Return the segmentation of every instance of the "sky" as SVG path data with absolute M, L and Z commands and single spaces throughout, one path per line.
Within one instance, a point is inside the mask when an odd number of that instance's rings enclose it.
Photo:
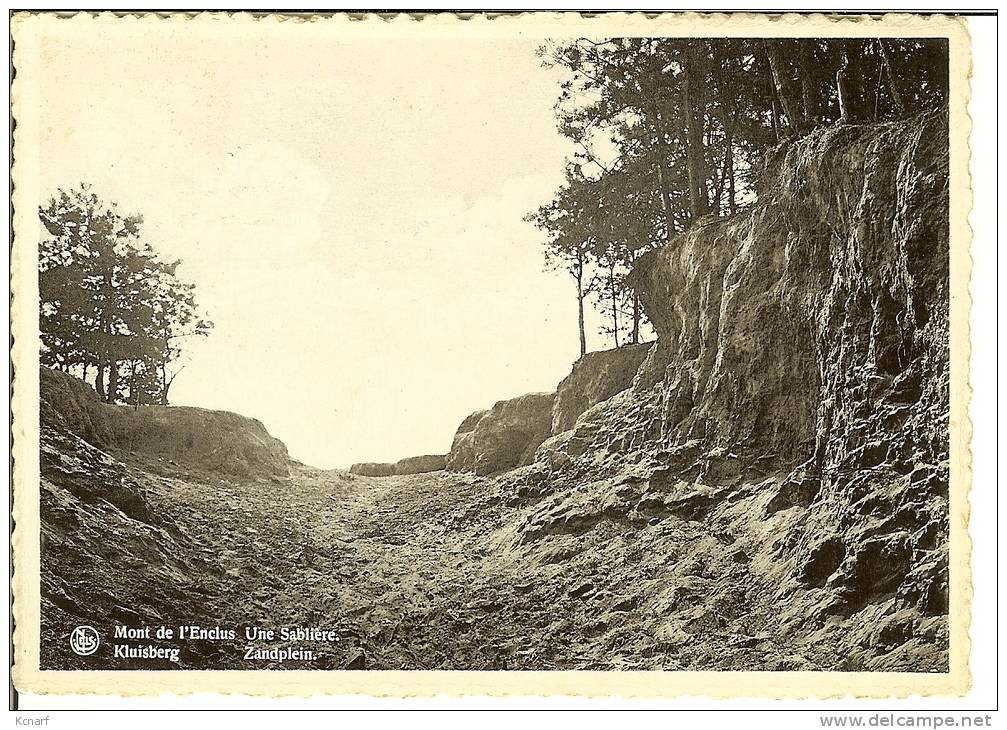
M 553 110 L 561 79 L 536 59 L 534 40 L 357 39 L 336 41 L 305 26 L 267 35 L 264 24 L 232 33 L 224 26 L 180 31 L 177 22 L 152 35 L 124 22 L 121 27 L 47 37 L 42 54 L 40 199 L 84 181 L 123 212 L 144 215 L 143 236 L 167 259 L 182 259 L 178 274 L 192 282 L 215 327 L 209 337 L 191 343 L 170 395 L 173 404 L 229 410 L 257 418 L 301 461 L 326 468 L 447 451 L 460 420 L 471 412 L 526 392 L 553 390 L 578 356 L 575 289 L 566 273 L 544 271 L 541 234 L 522 219 L 558 188 L 570 144 L 557 133 Z M 606 347 L 592 326 L 588 349 Z

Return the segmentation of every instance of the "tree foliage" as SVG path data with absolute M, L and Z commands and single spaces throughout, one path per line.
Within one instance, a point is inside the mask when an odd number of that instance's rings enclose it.
M 78 369 L 86 381 L 93 369 L 95 390 L 108 401 L 137 404 L 167 404 L 169 387 L 178 371 L 171 368 L 182 353 L 182 343 L 186 338 L 207 335 L 214 325 L 201 314 L 194 297 L 194 286 L 179 279 L 176 273 L 180 261 L 164 261 L 140 238 L 141 216 L 120 214 L 114 204 L 105 204 L 85 184 L 68 192 L 61 189 L 39 212 L 44 233 L 39 248 L 40 326 L 43 364 L 67 371 Z
M 639 337 L 641 315 L 638 302 L 625 285 L 625 275 L 643 252 L 667 243 L 702 217 L 731 215 L 755 200 L 771 149 L 823 125 L 881 123 L 911 116 L 947 104 L 947 42 L 937 39 L 783 39 L 617 38 L 598 40 L 584 39 L 547 43 L 538 50 L 545 65 L 562 70 L 565 76 L 555 108 L 559 131 L 575 144 L 576 152 L 568 162 L 565 182 L 554 198 L 526 218 L 546 235 L 546 260 L 569 271 L 576 282 L 579 307 L 590 294 L 609 323 L 602 329 L 616 344 Z M 583 319 L 580 315 L 581 353 L 585 352 Z

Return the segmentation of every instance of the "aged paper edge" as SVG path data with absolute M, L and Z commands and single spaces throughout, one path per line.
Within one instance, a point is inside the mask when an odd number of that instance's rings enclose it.
M 14 516 L 14 685 L 22 693 L 136 695 L 214 693 L 256 696 L 368 695 L 383 697 L 471 696 L 524 696 L 639 697 L 900 698 L 918 695 L 962 696 L 970 686 L 971 541 L 968 530 L 971 469 L 969 402 L 970 227 L 967 220 L 972 201 L 969 172 L 971 122 L 967 110 L 971 64 L 969 35 L 961 18 L 899 14 L 844 16 L 779 14 L 611 13 L 596 15 L 568 12 L 491 15 L 439 13 L 425 16 L 394 14 L 291 15 L 238 13 L 17 13 L 10 23 L 13 42 L 12 112 L 15 122 L 12 186 L 14 244 L 11 256 L 13 397 Z M 40 38 L 46 29 L 85 33 L 113 23 L 158 23 L 227 24 L 229 30 L 263 24 L 280 33 L 297 32 L 302 22 L 334 37 L 414 38 L 452 36 L 489 39 L 585 36 L 810 37 L 862 36 L 943 37 L 949 39 L 950 245 L 950 672 L 941 674 L 876 672 L 418 671 L 41 671 L 39 667 L 40 570 L 38 355 L 37 207 L 40 195 L 37 159 L 39 117 L 29 80 L 38 76 Z

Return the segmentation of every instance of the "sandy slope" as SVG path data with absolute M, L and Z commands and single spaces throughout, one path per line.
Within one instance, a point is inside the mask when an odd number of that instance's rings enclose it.
M 77 456 L 102 460 L 77 464 L 68 440 L 52 451 L 44 482 L 43 665 L 80 667 L 389 668 L 503 668 L 529 634 L 519 621 L 502 628 L 497 612 L 516 595 L 517 567 L 508 560 L 492 559 L 477 544 L 487 530 L 473 509 L 486 485 L 471 477 L 441 473 L 374 479 L 299 467 L 282 482 L 240 479 L 183 470 L 160 460 L 132 458 L 124 478 L 112 473 L 115 461 L 77 441 Z M 87 622 L 108 638 L 117 624 L 144 626 L 193 624 L 238 629 L 237 641 L 185 641 L 178 661 L 114 658 L 109 641 L 96 656 L 81 658 L 69 652 L 67 639 L 71 628 Z M 319 644 L 293 641 L 258 642 L 263 648 L 297 646 L 319 651 L 315 661 L 244 661 L 243 626 L 294 627 L 336 629 L 339 641 Z M 72 483 L 72 473 L 95 484 L 122 479 L 142 495 L 149 507 L 140 514 L 90 497 Z M 133 644 L 178 645 L 157 640 Z
M 152 457 L 128 456 L 126 466 L 79 441 L 63 441 L 51 447 L 43 469 L 43 667 L 80 668 L 636 669 L 803 669 L 863 666 L 850 646 L 860 640 L 864 657 L 883 654 L 885 667 L 925 663 L 939 669 L 943 655 L 932 648 L 935 633 L 945 631 L 943 616 L 904 632 L 893 598 L 852 619 L 826 621 L 806 608 L 817 600 L 815 590 L 783 597 L 782 564 L 771 559 L 773 538 L 800 516 L 800 510 L 786 510 L 767 522 L 761 512 L 773 491 L 753 485 L 739 490 L 708 516 L 655 511 L 646 499 L 626 513 L 593 499 L 601 488 L 559 496 L 560 510 L 575 509 L 579 517 L 554 519 L 548 535 L 529 529 L 538 514 L 556 514 L 555 500 L 521 502 L 506 479 L 447 473 L 371 478 L 294 466 L 289 479 L 253 480 L 189 471 Z M 236 640 L 134 641 L 132 645 L 182 646 L 178 661 L 114 658 L 110 639 L 95 656 L 80 658 L 69 652 L 67 636 L 79 623 L 88 623 L 110 638 L 114 626 L 196 625 L 237 630 Z M 331 642 L 253 641 L 261 648 L 302 647 L 318 651 L 316 660 L 244 659 L 243 626 L 334 629 L 339 637 Z M 74 478 L 102 488 L 118 480 L 146 503 L 92 499 Z M 639 484 L 611 482 L 628 505 L 638 499 Z M 899 651 L 877 645 L 892 620 Z M 739 542 L 729 532 L 746 529 Z

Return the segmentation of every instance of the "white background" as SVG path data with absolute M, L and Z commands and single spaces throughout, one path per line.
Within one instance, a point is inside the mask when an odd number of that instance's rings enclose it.
M 719 701 L 698 697 L 664 701 L 652 700 L 556 698 L 488 698 L 403 700 L 351 697 L 275 700 L 207 695 L 140 699 L 97 697 L 20 696 L 20 711 L 7 717 L 12 727 L 16 716 L 51 717 L 48 727 L 104 727 L 141 722 L 150 727 L 184 725 L 202 727 L 238 723 L 252 727 L 277 725 L 336 726 L 346 723 L 377 721 L 379 717 L 346 718 L 303 712 L 292 715 L 261 710 L 379 709 L 384 710 L 479 710 L 483 709 L 538 710 L 677 710 L 681 713 L 651 718 L 658 723 L 684 727 L 819 728 L 821 713 L 859 713 L 867 718 L 876 713 L 993 714 L 992 726 L 999 726 L 997 677 L 999 644 L 997 615 L 998 595 L 997 405 L 998 345 L 997 166 L 998 61 L 996 17 L 970 17 L 974 65 L 970 111 L 973 123 L 971 166 L 974 206 L 970 221 L 973 229 L 972 317 L 971 414 L 974 429 L 971 534 L 973 542 L 972 691 L 964 698 L 916 698 L 878 701 L 836 700 L 775 701 L 746 699 Z M 474 718 L 458 713 L 427 712 L 419 715 L 379 718 L 390 722 L 467 726 L 473 721 L 493 723 L 490 718 Z M 256 710 L 236 717 L 205 711 L 183 715 L 82 712 L 72 710 L 110 710 L 116 709 Z M 579 725 L 610 727 L 621 719 L 602 713 L 568 718 Z M 518 718 L 517 722 L 555 723 L 568 719 L 544 715 Z M 752 5 L 746 9 L 787 9 L 787 3 Z M 221 8 L 225 5 L 188 2 L 185 8 Z M 612 7 L 600 3 L 581 3 L 577 9 L 606 9 Z M 416 3 L 385 2 L 382 8 L 414 7 Z M 517 7 L 522 9 L 555 8 L 559 6 L 536 3 Z M 465 3 L 471 9 L 497 8 L 501 5 Z M 904 9 L 946 9 L 936 4 L 916 5 Z M 661 9 L 656 3 L 639 3 L 632 9 Z M 133 4 L 105 3 L 104 8 L 136 8 Z

